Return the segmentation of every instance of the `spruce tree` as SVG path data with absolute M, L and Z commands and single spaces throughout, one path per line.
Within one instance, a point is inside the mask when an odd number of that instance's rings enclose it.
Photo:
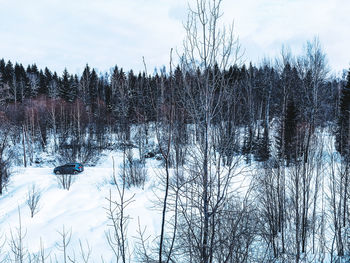
M 42 70 L 40 70 L 39 73 L 39 88 L 38 93 L 41 94 L 47 95 L 48 93 L 48 84 L 47 79 Z
M 280 129 L 279 134 L 276 139 L 279 158 L 286 160 L 287 164 L 294 163 L 297 159 L 298 153 L 297 155 L 298 150 L 297 149 L 298 145 L 297 140 L 297 133 L 298 113 L 293 99 L 289 99 L 287 105 L 286 111 Z
M 262 136 L 257 140 L 256 145 L 255 154 L 255 158 L 257 161 L 264 162 L 268 160 L 269 160 L 270 154 L 270 148 L 269 131 L 267 125 L 265 125 L 264 130 Z
M 1 59 L 0 62 L 0 72 L 2 76 L 5 74 L 5 70 L 6 64 L 4 59 Z
M 91 73 L 90 68 L 87 63 L 86 65 L 83 72 L 81 77 L 80 80 L 79 91 L 80 89 L 79 96 L 81 100 L 82 98 L 83 103 L 86 104 L 90 105 L 90 93 L 91 77 Z
M 63 72 L 62 78 L 60 82 L 59 91 L 59 97 L 60 97 L 66 101 L 71 102 L 73 101 L 72 95 L 71 92 L 72 92 L 71 87 L 70 76 L 66 68 L 65 68 Z
M 92 113 L 95 113 L 97 107 L 98 93 L 98 89 L 97 91 L 98 85 L 98 77 L 96 72 L 95 69 L 92 69 L 90 76 L 90 80 L 88 93 L 89 95 L 88 104 L 90 105 Z
M 339 114 L 337 123 L 336 140 L 336 148 L 338 152 L 343 156 L 341 157 L 349 158 L 350 148 L 349 150 L 350 144 L 350 138 L 349 134 L 350 130 L 349 127 L 350 123 L 349 120 L 350 116 L 349 112 L 350 110 L 350 69 L 347 76 L 347 83 L 346 85 L 342 87 L 341 94 L 339 109 Z
M 285 130 L 284 134 L 285 148 L 285 155 L 287 163 L 287 164 L 295 162 L 297 157 L 297 110 L 296 108 L 293 100 L 289 101 L 289 102 L 287 106 L 285 122 Z
M 9 85 L 13 85 L 14 72 L 14 68 L 12 62 L 10 61 L 9 60 L 5 67 L 3 75 L 3 79 L 4 83 L 8 83 Z
M 70 93 L 71 97 L 69 101 L 73 101 L 72 102 L 76 100 L 78 95 L 79 84 L 79 80 L 77 75 L 75 73 L 74 77 L 72 74 L 69 79 L 70 87 L 70 91 L 71 89 Z
M 246 164 L 250 164 L 251 162 L 251 153 L 253 153 L 253 151 L 255 144 L 253 136 L 253 131 L 251 127 L 252 126 L 246 126 L 244 136 L 242 150 L 242 155 L 244 155 Z

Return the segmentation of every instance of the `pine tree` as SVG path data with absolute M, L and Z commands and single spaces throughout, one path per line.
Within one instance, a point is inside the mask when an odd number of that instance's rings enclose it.
M 350 151 L 349 146 L 350 148 L 350 138 L 349 134 L 350 130 L 349 128 L 350 122 L 349 123 L 350 115 L 349 113 L 350 109 L 350 69 L 347 76 L 347 83 L 346 85 L 342 87 L 341 94 L 339 109 L 339 113 L 337 126 L 336 137 L 336 148 L 339 153 L 344 157 L 346 158 L 350 157 L 349 155 Z
M 14 72 L 14 68 L 12 62 L 10 61 L 9 60 L 7 64 L 6 64 L 3 76 L 3 81 L 8 84 L 11 85 L 13 85 Z
M 297 153 L 297 121 L 297 110 L 296 108 L 293 100 L 289 101 L 289 102 L 287 106 L 285 122 L 285 130 L 284 134 L 285 148 L 285 157 L 287 161 L 287 165 L 288 164 L 292 162 L 295 162 L 297 157 L 296 153 Z
M 27 78 L 26 72 L 22 64 L 17 64 L 17 62 L 14 69 L 16 90 L 17 94 L 13 94 L 16 95 L 16 100 L 14 101 L 18 101 L 23 102 L 24 97 L 25 99 L 26 87 L 26 83 L 28 83 Z
M 60 82 L 59 89 L 59 97 L 60 97 L 66 101 L 71 102 L 73 101 L 72 94 L 70 78 L 70 76 L 66 68 L 65 68 L 63 72 L 62 78 Z
M 285 159 L 288 165 L 297 161 L 298 153 L 297 146 L 298 148 L 297 137 L 298 113 L 293 99 L 288 99 L 287 106 L 285 114 L 281 123 L 281 128 L 280 126 L 279 134 L 276 138 L 278 153 L 280 159 Z
M 91 75 L 90 68 L 87 64 L 84 70 L 80 79 L 80 85 L 79 94 L 81 100 L 82 98 L 83 103 L 89 104 L 89 97 L 91 81 Z
M 47 95 L 48 93 L 48 84 L 47 79 L 42 70 L 40 70 L 39 73 L 39 86 L 38 93 L 41 94 Z
M 70 91 L 71 97 L 70 101 L 72 101 L 72 102 L 76 100 L 78 95 L 79 84 L 79 80 L 77 75 L 71 75 L 69 79 L 70 86 L 71 92 Z
M 250 164 L 251 162 L 251 154 L 253 151 L 255 144 L 252 127 L 248 125 L 248 126 L 245 127 L 244 139 L 242 149 L 242 153 L 245 157 L 245 160 L 247 164 Z
M 0 72 L 2 76 L 5 74 L 5 70 L 6 64 L 4 59 L 1 59 L 0 62 Z
M 90 105 L 92 113 L 95 113 L 97 107 L 98 93 L 98 77 L 96 73 L 95 69 L 93 69 L 90 75 L 89 91 L 89 95 L 88 104 Z
M 256 143 L 255 156 L 255 158 L 257 161 L 264 162 L 268 160 L 269 160 L 270 154 L 270 148 L 269 131 L 267 125 L 265 125 L 262 137 L 259 138 Z

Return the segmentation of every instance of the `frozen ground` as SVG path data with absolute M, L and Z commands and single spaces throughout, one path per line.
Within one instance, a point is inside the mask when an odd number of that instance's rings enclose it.
M 19 226 L 21 222 L 23 241 L 23 248 L 30 253 L 39 253 L 41 245 L 45 248 L 45 253 L 47 257 L 47 262 L 63 262 L 62 257 L 63 253 L 61 246 L 63 229 L 71 239 L 66 253 L 77 262 L 83 262 L 80 251 L 80 241 L 86 253 L 91 247 L 91 256 L 89 262 L 116 262 L 115 258 L 106 238 L 106 234 L 111 228 L 106 209 L 110 205 L 107 199 L 111 191 L 114 201 L 117 194 L 116 186 L 112 184 L 113 166 L 113 158 L 115 162 L 115 174 L 119 177 L 123 156 L 121 152 L 112 152 L 107 154 L 93 167 L 86 166 L 83 173 L 74 175 L 74 181 L 69 191 L 61 188 L 53 171 L 54 166 L 50 165 L 39 167 L 15 167 L 8 186 L 4 194 L 0 198 L 0 261 L 5 258 L 15 258 L 10 246 L 11 240 L 18 240 Z M 160 207 L 156 205 L 158 199 L 156 195 L 162 198 L 164 194 L 159 177 L 164 176 L 164 171 L 161 162 L 154 159 L 147 159 L 146 165 L 147 173 L 147 180 L 144 187 L 132 187 L 126 191 L 126 198 L 133 196 L 133 202 L 126 208 L 125 215 L 130 217 L 127 227 L 130 259 L 134 258 L 135 254 L 134 248 L 138 240 L 139 221 L 142 230 L 146 229 L 145 237 L 149 237 L 148 241 L 152 244 L 160 233 L 161 211 Z M 233 179 L 234 190 L 238 193 L 244 195 L 249 185 L 250 179 L 245 165 L 242 159 L 236 172 L 239 174 Z M 33 185 L 40 190 L 41 195 L 38 212 L 31 218 L 30 210 L 26 202 L 29 191 Z M 138 156 L 136 149 L 133 156 Z
M 84 172 L 75 176 L 75 180 L 69 191 L 60 188 L 56 178 L 52 171 L 54 167 L 41 167 L 15 168 L 14 173 L 5 194 L 0 197 L 0 229 L 4 246 L 0 257 L 4 257 L 4 251 L 8 251 L 11 238 L 11 231 L 13 237 L 17 236 L 19 224 L 19 211 L 21 216 L 22 231 L 25 236 L 23 246 L 30 252 L 39 252 L 41 239 L 46 250 L 46 254 L 53 259 L 57 258 L 59 263 L 62 255 L 59 245 L 61 238 L 60 233 L 64 228 L 66 232 L 71 232 L 71 240 L 68 246 L 68 253 L 71 258 L 75 256 L 77 262 L 82 262 L 79 258 L 79 239 L 85 248 L 88 243 L 92 250 L 90 262 L 101 262 L 101 255 L 106 262 L 113 262 L 111 249 L 108 245 L 105 232 L 110 229 L 106 211 L 109 203 L 106 199 L 109 195 L 110 188 L 115 193 L 115 187 L 110 183 L 113 172 L 112 155 L 116 161 L 117 174 L 122 159 L 120 153 L 108 154 L 96 167 L 86 167 Z M 129 237 L 137 236 L 138 217 L 142 226 L 147 226 L 147 230 L 150 235 L 155 236 L 159 230 L 158 226 L 161 218 L 160 212 L 153 208 L 155 199 L 154 192 L 155 177 L 159 172 L 159 162 L 151 159 L 148 163 L 148 175 L 149 179 L 146 183 L 144 189 L 138 188 L 132 188 L 127 191 L 127 197 L 135 194 L 133 203 L 127 209 L 125 213 L 131 217 L 128 229 Z M 29 209 L 26 203 L 28 191 L 33 184 L 41 191 L 38 213 L 31 218 Z M 129 252 L 133 253 L 131 243 Z

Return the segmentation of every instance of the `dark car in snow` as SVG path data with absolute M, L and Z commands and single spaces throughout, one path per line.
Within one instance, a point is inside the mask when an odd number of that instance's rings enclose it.
M 57 174 L 76 174 L 81 172 L 84 171 L 84 168 L 82 164 L 80 163 L 68 163 L 61 166 L 54 168 L 54 173 Z

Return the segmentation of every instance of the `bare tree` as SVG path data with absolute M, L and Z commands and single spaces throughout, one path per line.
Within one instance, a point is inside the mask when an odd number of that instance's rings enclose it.
M 117 191 L 117 197 L 113 198 L 111 190 L 108 197 L 106 198 L 108 202 L 108 206 L 106 209 L 108 218 L 110 221 L 110 225 L 111 229 L 105 233 L 108 243 L 118 261 L 120 259 L 124 263 L 126 263 L 130 257 L 128 253 L 129 248 L 127 234 L 127 228 L 130 217 L 126 213 L 126 209 L 133 201 L 134 195 L 126 198 L 126 181 L 125 150 L 124 152 L 123 165 L 121 177 L 123 185 L 119 186 L 119 181 L 117 178 L 114 165 L 114 158 L 113 161 L 113 170 L 112 181 Z
M 322 113 L 321 109 L 324 98 L 322 98 L 325 80 L 327 79 L 329 71 L 327 57 L 323 50 L 319 39 L 316 37 L 311 41 L 307 42 L 305 50 L 305 54 L 297 58 L 297 62 L 296 65 L 300 79 L 302 80 L 302 87 L 303 103 L 305 108 L 303 111 L 304 115 L 304 119 L 309 122 L 309 134 L 314 130 L 315 126 L 321 124 L 322 118 Z M 311 135 L 308 135 L 307 146 Z
M 74 175 L 70 174 L 56 174 L 56 178 L 59 186 L 60 187 L 64 189 L 69 191 L 70 188 L 73 183 L 75 178 Z
M 140 262 L 144 262 L 148 263 L 153 262 L 155 261 L 149 256 L 149 242 L 150 236 L 146 236 L 146 228 L 145 226 L 142 230 L 140 222 L 140 218 L 138 218 L 138 227 L 137 232 L 138 236 L 136 237 L 135 252 L 135 258 L 137 258 Z
M 39 263 L 45 263 L 49 257 L 49 255 L 46 255 L 45 252 L 44 244 L 43 243 L 42 238 L 40 238 L 40 250 L 37 256 L 38 260 Z
M 217 227 L 220 220 L 218 216 L 227 203 L 229 196 L 231 179 L 233 178 L 234 164 L 224 168 L 221 163 L 221 156 L 216 155 L 216 139 L 214 126 L 216 118 L 222 107 L 223 92 L 227 84 L 220 71 L 225 70 L 228 65 L 239 63 L 241 58 L 240 46 L 238 40 L 233 33 L 233 24 L 228 30 L 220 28 L 220 19 L 222 15 L 220 8 L 222 0 L 214 1 L 197 0 L 194 9 L 190 8 L 187 23 L 185 24 L 186 36 L 184 43 L 183 68 L 190 72 L 195 79 L 195 83 L 186 83 L 186 108 L 198 134 L 196 142 L 197 147 L 190 158 L 192 165 L 189 181 L 192 187 L 183 189 L 184 198 L 182 205 L 182 215 L 187 226 L 192 244 L 196 244 L 189 248 L 189 258 L 193 252 L 196 260 L 205 263 L 212 262 L 214 255 L 214 248 L 219 234 Z
M 5 187 L 6 187 L 11 173 L 10 171 L 12 152 L 10 149 L 9 141 L 11 132 L 12 132 L 12 128 L 6 118 L 0 115 L 0 195 L 2 195 Z
M 122 168 L 125 169 L 125 178 L 126 188 L 129 188 L 133 186 L 139 187 L 143 188 L 147 177 L 147 171 L 144 166 L 144 162 L 143 164 L 142 161 L 138 159 L 134 159 L 132 149 L 128 148 L 125 153 L 126 154 L 125 167 Z
M 61 241 L 57 243 L 56 244 L 57 248 L 62 252 L 62 259 L 60 262 L 66 263 L 72 261 L 69 259 L 68 248 L 68 247 L 71 241 L 72 231 L 73 230 L 66 231 L 64 224 L 62 227 L 62 231 L 57 231 L 61 238 Z
M 18 206 L 18 210 L 19 226 L 15 229 L 14 233 L 11 229 L 10 233 L 11 237 L 9 242 L 12 257 L 9 257 L 15 262 L 22 263 L 26 262 L 28 254 L 28 252 L 24 245 L 24 240 L 26 236 L 27 232 L 27 231 L 22 228 L 22 222 L 21 215 L 19 207 Z
M 3 263 L 4 263 L 8 262 L 9 258 L 7 257 L 9 256 L 7 252 L 9 252 L 3 248 L 5 247 L 5 246 L 7 242 L 6 237 L 4 234 L 1 234 L 0 237 L 0 262 Z
M 84 248 L 82 243 L 80 239 L 79 241 L 79 245 L 81 258 L 83 263 L 88 263 L 90 259 L 92 251 L 92 250 L 91 246 L 90 246 L 88 241 L 86 239 L 86 248 Z
M 39 206 L 39 202 L 41 197 L 41 190 L 36 187 L 34 183 L 30 189 L 28 189 L 27 196 L 26 204 L 27 204 L 29 208 L 31 213 L 31 217 L 34 217 L 35 214 L 38 213 Z
M 333 236 L 330 250 L 332 261 L 336 262 L 336 260 L 345 259 L 345 257 L 350 251 L 347 237 L 348 233 L 347 227 L 349 223 L 349 212 L 346 205 L 347 201 L 345 198 L 347 190 L 346 186 L 349 180 L 349 163 L 345 162 L 340 155 L 335 149 L 333 144 L 331 145 L 327 145 L 327 152 L 329 156 L 328 164 L 330 173 L 330 177 L 328 181 L 329 194 L 328 198 L 329 202 L 329 210 L 332 229 L 331 233 Z
M 260 234 L 264 243 L 266 243 L 267 250 L 265 254 L 265 259 L 268 261 L 273 261 L 282 258 L 285 251 L 285 244 L 286 218 L 284 208 L 286 204 L 283 196 L 285 192 L 284 190 L 285 184 L 282 175 L 281 167 L 274 168 L 272 163 L 266 163 L 261 172 L 257 172 L 256 176 L 254 177 L 255 185 L 254 189 L 256 196 L 257 207 L 259 208 L 259 224 Z

